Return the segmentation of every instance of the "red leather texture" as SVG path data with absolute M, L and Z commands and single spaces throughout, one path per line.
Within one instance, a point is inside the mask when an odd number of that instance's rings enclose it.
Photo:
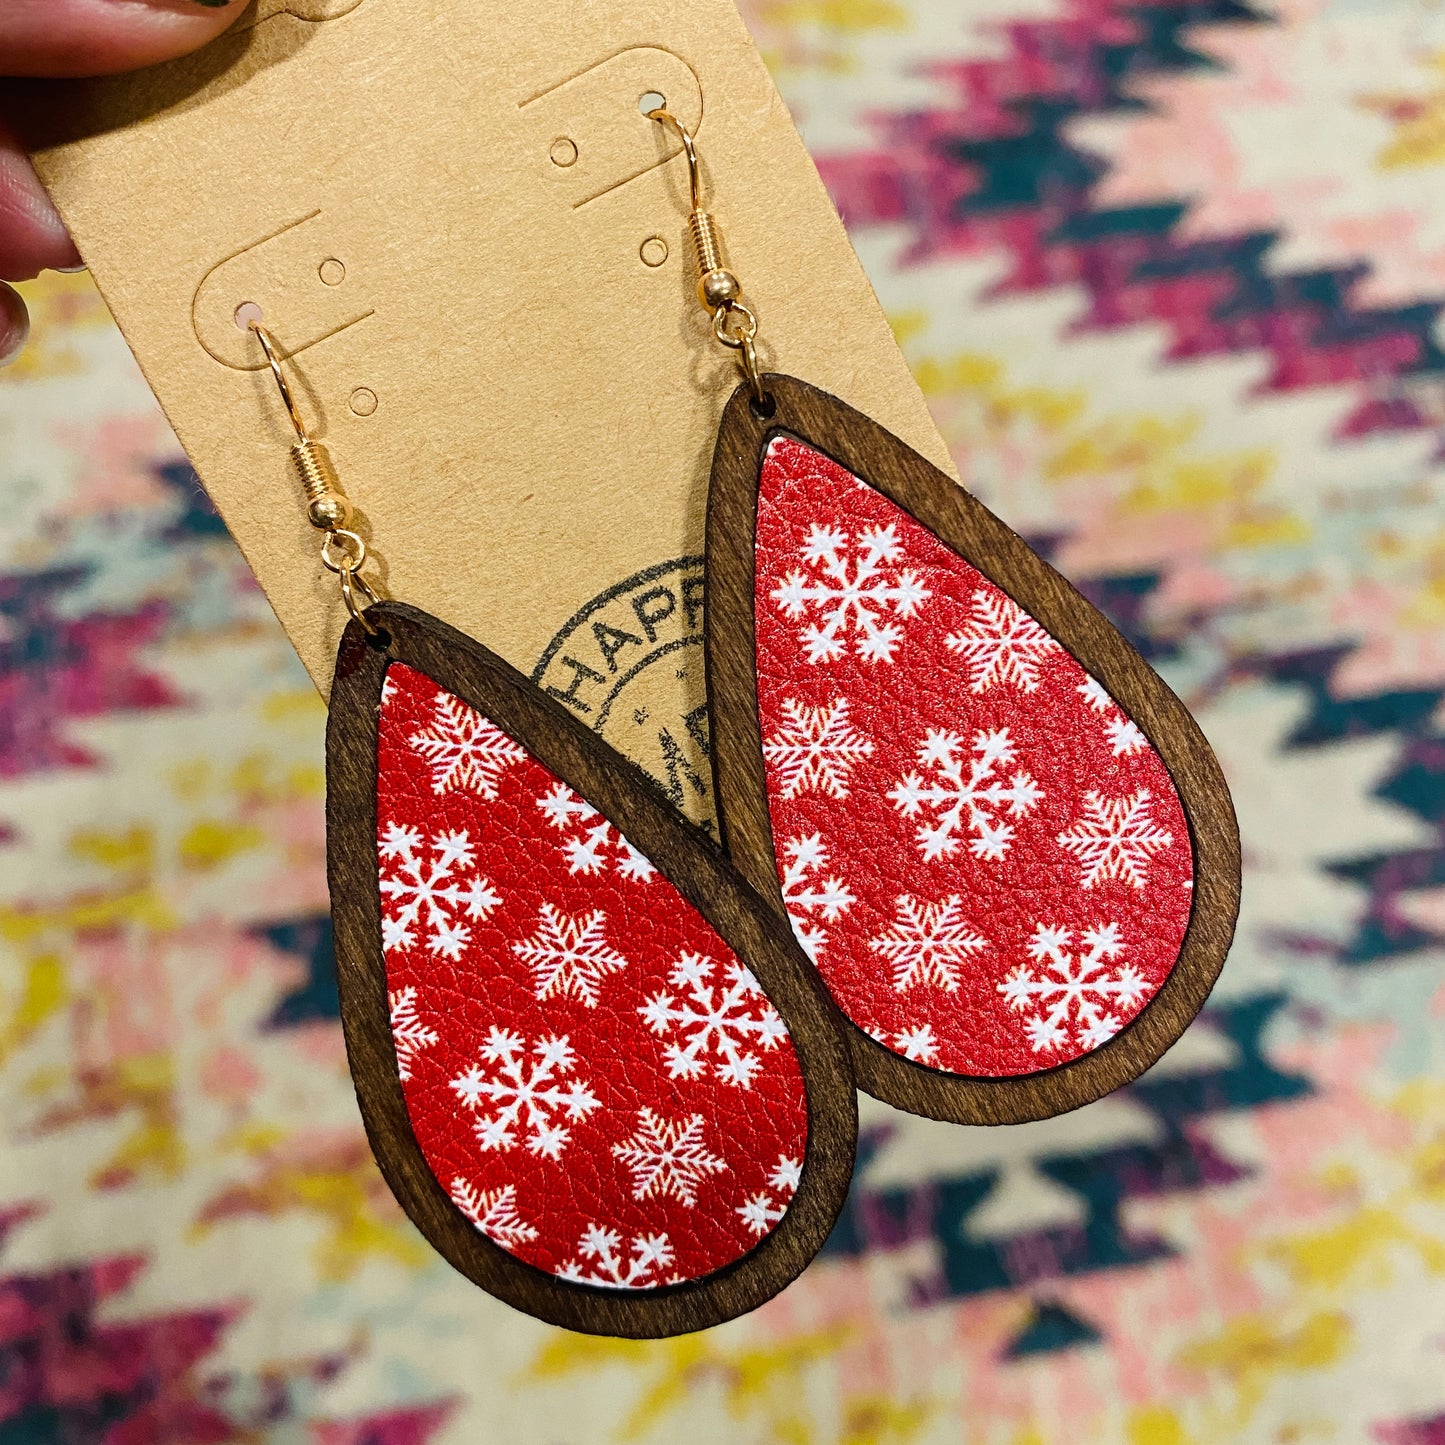
M 843 1011 L 886 1048 L 943 1071 L 989 1078 L 1034 1073 L 1095 1049 L 1140 1011 L 1174 964 L 1189 919 L 1193 863 L 1187 827 L 1171 778 L 1151 744 L 1077 661 L 993 584 L 877 491 L 796 438 L 771 442 L 760 478 L 755 593 L 759 703 L 778 868 L 795 929 Z
M 392 1031 L 411 1127 L 435 1176 L 477 1228 L 521 1260 L 557 1275 L 604 1287 L 645 1288 L 706 1275 L 744 1255 L 780 1220 L 797 1183 L 807 1137 L 806 1097 L 797 1057 L 780 1018 L 730 948 L 660 874 L 577 795 L 491 723 L 413 668 L 394 663 L 384 682 L 378 757 L 378 858 Z

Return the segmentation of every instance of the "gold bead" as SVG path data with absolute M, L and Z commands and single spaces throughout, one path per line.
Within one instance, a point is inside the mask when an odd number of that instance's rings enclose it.
M 711 312 L 740 299 L 742 294 L 741 284 L 735 274 L 726 269 L 714 269 L 703 274 L 698 283 L 698 295 L 703 305 Z
M 313 526 L 319 529 L 331 531 L 345 528 L 351 520 L 352 508 L 348 500 L 339 493 L 329 492 L 314 499 L 308 507 L 308 516 Z

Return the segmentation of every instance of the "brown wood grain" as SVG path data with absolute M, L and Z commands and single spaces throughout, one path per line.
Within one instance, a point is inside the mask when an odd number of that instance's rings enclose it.
M 343 1024 L 353 1080 L 372 1148 L 391 1189 L 423 1234 L 456 1268 L 487 1291 L 537 1318 L 578 1331 L 642 1338 L 666 1336 L 708 1327 L 757 1307 L 797 1276 L 823 1244 L 843 1204 L 853 1165 L 857 1128 L 856 1101 L 847 1048 L 829 1000 L 787 926 L 752 891 L 711 840 L 680 818 L 653 783 L 504 661 L 468 637 L 418 609 L 387 601 L 367 610 L 385 638 L 378 646 L 353 621 L 338 648 L 327 735 L 328 862 Z M 808 1137 L 801 1183 L 779 1225 L 743 1258 L 703 1279 L 644 1291 L 614 1291 L 565 1281 L 519 1261 L 474 1229 L 433 1175 L 410 1128 L 389 1023 L 377 858 L 377 743 L 381 688 L 388 664 L 403 660 L 488 717 L 597 809 L 670 880 L 753 971 L 790 1031 L 807 1087 Z
M 881 1046 L 850 1021 L 843 1020 L 860 1088 L 897 1107 L 933 1118 L 971 1124 L 1015 1123 L 1047 1117 L 1081 1106 L 1138 1077 L 1180 1036 L 1202 1006 L 1221 969 L 1232 938 L 1240 894 L 1240 843 L 1228 789 L 1214 755 L 1188 710 L 1105 617 L 971 494 L 888 431 L 836 398 L 794 378 L 769 374 L 764 380 L 772 409 L 754 409 L 746 385 L 737 390 L 723 414 L 714 458 L 707 516 L 705 644 L 715 790 L 722 839 L 737 867 L 785 919 L 768 807 L 757 698 L 754 605 L 756 512 L 763 450 L 778 433 L 796 436 L 872 485 L 1005 591 L 1059 641 L 1100 681 L 1156 747 L 1177 787 L 1190 832 L 1196 873 L 1191 917 L 1177 962 L 1151 1003 L 1109 1042 L 1076 1060 L 1027 1076 L 997 1079 L 948 1074 L 914 1063 Z

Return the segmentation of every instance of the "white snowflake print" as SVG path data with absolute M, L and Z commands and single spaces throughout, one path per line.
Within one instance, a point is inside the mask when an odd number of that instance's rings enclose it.
M 565 835 L 563 846 L 569 861 L 569 873 L 591 875 L 601 873 L 611 864 L 621 876 L 644 882 L 655 874 L 655 867 L 594 809 L 564 783 L 558 782 L 550 793 L 537 801 L 552 826 Z
M 410 745 L 431 764 L 432 790 L 439 795 L 454 791 L 470 791 L 489 801 L 498 798 L 498 782 L 506 767 L 526 759 L 527 752 L 486 718 L 448 692 L 438 695 L 428 726 L 409 735 Z
M 1016 768 L 1009 777 L 1003 769 L 1015 759 L 1015 749 L 1006 728 L 975 733 L 971 756 L 966 755 L 963 737 L 948 731 L 930 731 L 918 751 L 919 765 L 930 773 L 927 781 L 917 773 L 908 773 L 888 795 L 905 817 L 932 814 L 932 823 L 920 822 L 916 838 L 925 860 L 953 853 L 965 828 L 973 835 L 968 848 L 975 857 L 995 862 L 1006 854 L 1014 836 L 1014 826 L 1003 817 L 1018 818 L 1030 813 L 1044 793 L 1028 772 Z
M 1112 697 L 1098 680 L 1088 674 L 1076 690 L 1093 711 L 1100 714 L 1115 713 L 1104 725 L 1114 758 L 1132 756 L 1148 745 L 1148 740 L 1134 722 L 1123 715 Z
M 1106 726 L 1113 756 L 1117 758 L 1134 755 L 1147 746 L 1147 738 L 1131 719 L 1121 716 L 1110 720 Z
M 799 1186 L 802 1170 L 802 1161 L 785 1155 L 781 1155 L 769 1180 L 770 1185 L 775 1189 L 791 1195 Z
M 778 1202 L 765 1191 L 759 1191 L 744 1201 L 736 1210 L 753 1234 L 760 1237 L 770 1231 L 782 1218 L 786 1211 L 786 1202 Z
M 811 960 L 817 961 L 827 942 L 827 932 L 819 923 L 835 922 L 856 899 L 838 876 L 822 876 L 828 861 L 827 851 L 819 833 L 786 841 L 783 846 L 784 860 L 780 881 L 783 897 L 795 935 Z
M 690 1207 L 696 1204 L 696 1189 L 707 1177 L 728 1170 L 725 1161 L 709 1152 L 703 1143 L 703 1117 L 695 1113 L 686 1119 L 672 1121 L 662 1117 L 648 1107 L 639 1112 L 637 1129 L 631 1138 L 612 1147 L 612 1153 L 632 1171 L 634 1196 L 639 1199 L 655 1195 L 674 1198 Z
M 685 954 L 678 960 L 669 977 L 674 987 L 685 992 L 681 999 L 663 991 L 648 999 L 639 1010 L 652 1032 L 663 1037 L 672 1036 L 677 1040 L 666 1047 L 664 1055 L 672 1078 L 696 1079 L 705 1073 L 710 1059 L 714 1075 L 728 1085 L 747 1089 L 763 1063 L 754 1049 L 770 1051 L 787 1038 L 787 1029 L 749 970 L 735 960 L 719 970 L 714 960 L 698 954 Z M 714 971 L 721 971 L 721 980 L 713 982 Z
M 908 1059 L 918 1062 L 932 1062 L 936 1059 L 938 1044 L 930 1024 L 926 1024 L 895 1034 L 891 1044 Z
M 1077 686 L 1076 690 L 1091 709 L 1097 713 L 1106 712 L 1114 706 L 1113 699 L 1101 683 L 1091 675 L 1086 674 L 1085 681 Z
M 1131 795 L 1110 799 L 1093 790 L 1084 795 L 1084 815 L 1071 830 L 1059 834 L 1058 841 L 1067 851 L 1076 854 L 1082 866 L 1082 887 L 1091 888 L 1114 877 L 1136 888 L 1143 887 L 1152 856 L 1173 844 L 1172 832 L 1154 825 L 1149 816 L 1151 793 L 1143 788 Z
M 953 895 L 938 903 L 930 903 L 906 894 L 897 898 L 897 914 L 892 931 L 870 941 L 870 948 L 893 964 L 893 987 L 900 993 L 918 985 L 936 986 L 953 993 L 959 987 L 958 964 L 987 947 L 987 941 L 968 927 L 963 918 L 961 900 Z
M 845 530 L 814 524 L 800 554 L 808 570 L 796 569 L 770 594 L 786 615 L 793 619 L 814 618 L 801 631 L 800 638 L 810 664 L 837 660 L 845 654 L 850 636 L 855 654 L 868 661 L 890 663 L 903 631 L 887 617 L 911 618 L 931 595 L 915 572 L 895 566 L 903 550 L 893 525 L 865 527 L 852 540 Z
M 532 1044 L 530 1060 L 525 1040 L 514 1032 L 493 1026 L 482 1049 L 482 1062 L 491 1069 L 476 1064 L 452 1080 L 450 1086 L 463 1105 L 477 1112 L 473 1127 L 483 1151 L 508 1150 L 518 1144 L 518 1128 L 527 1128 L 526 1147 L 531 1154 L 553 1159 L 559 1158 L 570 1138 L 568 1122 L 583 1119 L 600 1104 L 588 1086 L 579 1080 L 563 1081 L 577 1062 L 567 1036 L 543 1038 Z
M 438 1042 L 438 1035 L 422 1022 L 416 1011 L 416 987 L 409 986 L 388 995 L 391 1028 L 398 1065 L 398 1075 L 405 1082 L 411 1078 L 411 1065 L 418 1052 Z
M 515 1186 L 509 1185 L 490 1190 L 480 1190 L 460 1176 L 453 1178 L 449 1196 L 480 1232 L 504 1247 L 512 1247 L 535 1240 L 538 1236 L 538 1230 L 521 1217 L 517 1210 Z
M 780 1156 L 769 1183 L 773 1192 L 759 1191 L 744 1201 L 736 1210 L 753 1234 L 759 1237 L 769 1232 L 782 1218 L 801 1178 L 801 1161 L 787 1156 Z
M 427 946 L 433 954 L 455 962 L 470 942 L 470 927 L 462 918 L 484 919 L 502 900 L 486 881 L 470 873 L 474 860 L 472 844 L 465 830 L 434 834 L 426 842 L 418 829 L 391 822 L 382 833 L 379 843 L 383 946 L 387 951 L 409 948 L 417 942 L 417 929 L 428 929 Z
M 1036 971 L 1021 963 L 997 988 L 1012 1009 L 1019 1012 L 1033 1011 L 1023 1024 L 1034 1052 L 1058 1051 L 1069 1043 L 1090 1051 L 1110 1039 L 1122 1025 L 1116 1010 L 1132 1010 L 1143 998 L 1147 987 L 1144 978 L 1131 963 L 1110 970 L 1107 966 L 1123 952 L 1117 924 L 1105 924 L 1081 930 L 1075 950 L 1073 931 L 1038 923 L 1029 949 L 1031 958 L 1041 967 Z
M 950 634 L 945 640 L 947 647 L 963 656 L 970 672 L 970 690 L 978 695 L 997 685 L 1014 686 L 1029 694 L 1038 688 L 1040 665 L 1062 650 L 1059 644 L 1010 598 L 989 588 L 973 594 L 970 621 L 962 632 Z
M 636 1289 L 674 1282 L 675 1278 L 664 1274 L 673 1259 L 673 1251 L 666 1233 L 633 1238 L 630 1256 L 623 1254 L 621 1235 L 614 1230 L 594 1224 L 587 1228 L 580 1241 L 577 1258 L 563 1265 L 557 1272 L 563 1278 L 580 1283 L 618 1288 Z
M 541 1001 L 556 995 L 576 997 L 588 1008 L 596 1007 L 604 978 L 626 967 L 628 960 L 609 945 L 603 935 L 606 916 L 600 909 L 579 917 L 569 916 L 550 903 L 542 904 L 537 931 L 530 939 L 512 944 L 513 951 L 531 966 L 536 997 Z
M 812 708 L 789 698 L 782 703 L 785 720 L 763 744 L 763 754 L 778 776 L 784 797 L 791 799 L 802 793 L 819 792 L 840 800 L 848 795 L 849 775 L 858 759 L 872 755 L 874 742 L 855 731 L 848 721 L 848 702 L 840 697 L 827 706 Z

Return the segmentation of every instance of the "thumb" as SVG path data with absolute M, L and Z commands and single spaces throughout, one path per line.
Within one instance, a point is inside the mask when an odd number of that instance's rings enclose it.
M 198 49 L 226 28 L 246 7 L 246 0 L 0 0 L 0 76 L 69 77 L 110 73 L 154 65 Z M 0 278 L 9 281 L 33 278 L 41 269 L 78 267 L 81 261 L 61 221 L 12 131 L 0 120 Z M 29 325 L 24 303 L 11 288 L 0 284 L 0 362 L 14 354 L 23 343 Z
M 0 76 L 69 77 L 104 74 L 146 67 L 195 51 L 224 30 L 246 7 L 246 0 L 0 0 Z

